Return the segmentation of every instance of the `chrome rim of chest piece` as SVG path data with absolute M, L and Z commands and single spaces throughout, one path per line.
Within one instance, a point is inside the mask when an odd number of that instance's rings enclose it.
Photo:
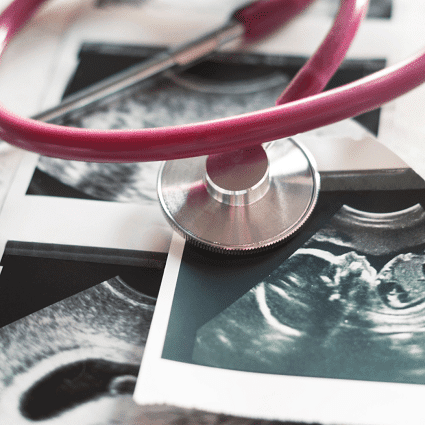
M 158 194 L 161 206 L 171 226 L 189 242 L 212 251 L 236 254 L 252 253 L 270 248 L 292 236 L 307 221 L 317 202 L 320 185 L 320 179 L 316 164 L 310 153 L 293 138 L 274 141 L 265 148 L 260 146 L 223 154 L 168 161 L 163 164 L 160 170 L 158 180 Z

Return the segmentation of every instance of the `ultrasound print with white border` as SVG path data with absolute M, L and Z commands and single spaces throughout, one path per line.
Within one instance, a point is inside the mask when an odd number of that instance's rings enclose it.
M 290 80 L 305 62 L 306 57 L 245 53 L 217 54 L 179 74 L 170 74 L 166 77 L 153 78 L 136 88 L 126 91 L 119 98 L 103 102 L 92 108 L 70 114 L 57 123 L 68 126 L 103 129 L 129 129 L 158 127 L 185 124 L 235 115 L 271 107 Z M 37 195 L 135 203 L 149 206 L 157 204 L 156 183 L 160 162 L 116 164 L 101 164 L 40 157 L 28 189 L 27 195 Z M 100 43 L 87 43 L 82 46 L 79 56 L 79 65 L 65 92 L 65 97 L 93 83 L 136 63 L 143 61 L 162 50 L 153 47 L 130 45 L 115 45 Z M 383 58 L 371 59 L 346 60 L 326 88 L 331 88 L 345 84 L 383 68 L 386 62 Z M 376 136 L 379 128 L 380 108 L 356 118 L 359 122 Z
M 282 248 L 247 260 L 227 260 L 208 256 L 187 247 L 182 260 L 162 356 L 168 359 L 220 368 L 274 374 L 390 382 L 425 384 L 425 343 L 423 335 L 425 315 L 425 193 L 423 189 L 399 191 L 322 192 L 313 218 L 300 234 Z
M 0 285 L 1 289 L 0 306 L 1 315 L 0 332 L 0 422 L 19 425 L 31 423 L 54 424 L 129 424 L 142 414 L 131 399 L 163 272 L 166 257 L 153 258 L 148 267 L 138 256 L 137 252 L 22 242 L 9 241 L 1 261 Z
M 279 247 L 256 255 L 230 257 L 204 251 L 176 238 L 170 250 L 162 284 L 147 346 L 135 394 L 136 401 L 142 404 L 168 403 L 188 407 L 272 420 L 313 422 L 317 423 L 378 424 L 422 423 L 425 419 L 419 402 L 425 394 L 425 343 L 423 335 L 425 312 L 425 183 L 411 170 L 404 177 L 369 173 L 363 180 L 375 181 L 375 189 L 344 189 L 343 177 L 336 186 L 326 184 L 327 175 L 322 175 L 324 186 L 313 214 L 299 233 Z M 150 385 L 154 380 L 156 385 L 147 392 L 141 384 Z M 391 407 L 397 399 L 397 413 Z M 353 177 L 345 176 L 349 186 Z

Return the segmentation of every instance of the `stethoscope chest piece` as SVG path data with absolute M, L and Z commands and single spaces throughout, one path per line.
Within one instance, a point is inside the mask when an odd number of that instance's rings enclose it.
M 260 146 L 223 154 L 168 161 L 163 164 L 160 170 L 158 181 L 158 192 L 160 203 L 168 220 L 174 229 L 192 243 L 213 251 L 237 254 L 251 253 L 272 247 L 293 235 L 308 219 L 316 204 L 320 185 L 320 179 L 316 164 L 310 153 L 293 139 L 281 139 L 272 143 L 265 149 Z

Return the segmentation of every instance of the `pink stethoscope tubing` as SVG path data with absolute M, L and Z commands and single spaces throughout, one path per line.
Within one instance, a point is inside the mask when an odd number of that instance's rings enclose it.
M 337 20 L 324 43 L 278 100 L 281 105 L 255 112 L 227 118 L 180 126 L 135 130 L 94 130 L 65 127 L 20 117 L 0 106 L 0 138 L 18 147 L 44 155 L 67 159 L 104 162 L 131 162 L 168 160 L 216 153 L 243 148 L 290 136 L 342 120 L 371 110 L 415 88 L 425 81 L 425 52 L 420 53 L 410 59 L 344 86 L 318 94 L 339 64 L 348 48 L 349 43 L 334 44 L 340 34 L 348 34 L 346 38 L 351 40 L 364 14 L 365 0 L 342 0 Z M 14 35 L 45 0 L 16 0 L 0 15 L 0 29 L 2 37 L 2 52 Z M 324 71 L 313 72 L 326 54 L 333 60 L 332 65 Z M 335 45 L 340 47 L 332 50 Z

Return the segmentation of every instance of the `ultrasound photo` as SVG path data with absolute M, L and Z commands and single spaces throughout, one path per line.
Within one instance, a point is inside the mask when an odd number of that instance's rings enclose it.
M 126 424 L 135 422 L 134 415 L 139 416 L 140 412 L 132 401 L 132 395 L 145 344 L 162 274 L 164 261 L 159 262 L 157 267 L 151 268 L 111 263 L 74 260 L 71 254 L 76 248 L 69 248 L 67 259 L 34 256 L 38 246 L 33 246 L 30 255 L 16 255 L 10 250 L 30 253 L 25 245 L 14 243 L 12 249 L 7 249 L 1 263 L 0 283 L 2 290 L 1 304 L 0 355 L 0 423 L 17 424 L 37 423 L 48 424 Z M 63 256 L 65 250 L 56 252 L 51 246 L 51 257 Z
M 119 98 L 102 103 L 91 109 L 71 113 L 58 124 L 82 128 L 113 129 L 123 129 L 148 128 L 182 124 L 230 116 L 273 106 L 276 99 L 306 60 L 302 57 L 236 53 L 230 55 L 218 54 L 179 74 L 172 74 L 154 79 L 126 92 Z M 28 190 L 29 195 L 44 195 L 148 204 L 157 203 L 156 182 L 160 163 L 106 164 L 88 163 L 41 157 Z M 98 44 L 88 44 L 82 46 L 79 65 L 65 92 L 65 97 L 94 82 L 155 54 L 160 50 L 151 47 Z M 384 67 L 386 60 L 349 60 L 344 63 L 329 84 L 328 89 L 365 76 Z M 378 133 L 380 109 L 358 116 L 357 120 L 374 134 Z
M 299 249 L 260 282 L 230 306 L 197 330 L 193 353 L 194 363 L 222 368 L 265 373 L 372 381 L 425 384 L 425 341 L 423 332 L 425 320 L 425 210 L 418 204 L 405 210 L 389 213 L 371 213 L 343 206 L 324 228 L 320 230 Z
M 322 191 L 313 215 L 301 231 L 284 244 L 262 254 L 230 259 L 222 255 L 206 253 L 186 243 L 178 271 L 161 359 L 228 370 L 266 374 L 394 383 L 425 384 L 425 342 L 423 332 L 425 319 L 425 193 L 423 189 L 387 190 Z

